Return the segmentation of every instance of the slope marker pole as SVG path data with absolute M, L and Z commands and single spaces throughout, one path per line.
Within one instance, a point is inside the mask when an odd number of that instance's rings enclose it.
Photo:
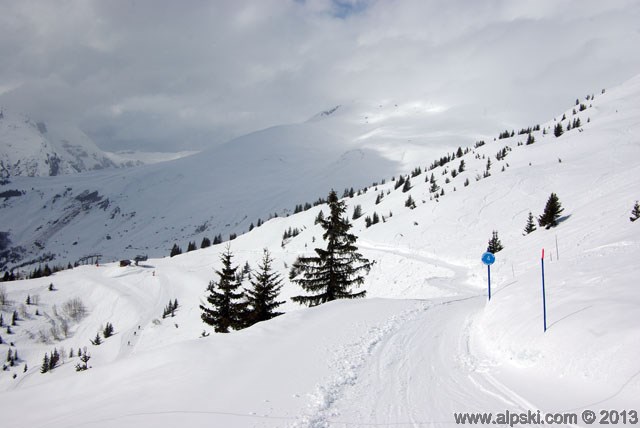
M 545 333 L 547 329 L 546 310 L 546 299 L 545 284 L 544 263 L 544 247 L 542 250 L 541 260 L 542 276 L 542 290 L 543 312 L 543 317 L 544 331 Z

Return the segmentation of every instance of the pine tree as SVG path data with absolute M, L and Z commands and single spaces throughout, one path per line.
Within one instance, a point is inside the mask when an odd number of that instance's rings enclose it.
M 78 353 L 81 363 L 78 363 L 75 367 L 76 371 L 83 371 L 88 369 L 88 361 L 89 361 L 91 357 L 86 351 L 86 347 L 83 353 L 81 350 L 78 350 Z
M 430 193 L 437 193 L 440 189 L 440 188 L 437 184 L 437 183 L 433 174 L 432 175 L 430 181 L 431 184 L 429 190 Z
M 197 249 L 195 241 L 191 241 L 188 243 L 187 252 L 193 251 Z
M 560 217 L 560 214 L 565 210 L 561 207 L 558 196 L 552 192 L 546 204 L 543 214 L 538 218 L 538 225 L 547 229 L 557 226 L 557 221 Z
M 174 256 L 182 254 L 182 250 L 181 249 L 177 244 L 175 242 L 170 252 L 170 257 L 174 257 Z
M 49 371 L 50 371 L 56 368 L 58 364 L 60 357 L 59 353 L 56 347 L 54 350 L 51 354 L 51 356 L 49 360 Z
M 94 345 L 98 346 L 98 345 L 102 344 L 102 340 L 99 334 L 100 333 L 97 333 L 95 338 L 92 340 L 89 341 Z
M 352 287 L 358 287 L 364 283 L 363 272 L 368 272 L 371 267 L 371 262 L 358 253 L 356 245 L 357 237 L 349 232 L 351 225 L 344 215 L 346 208 L 344 203 L 338 200 L 336 193 L 332 189 L 328 198 L 330 213 L 327 219 L 320 223 L 325 232 L 322 237 L 326 242 L 326 248 L 315 248 L 316 256 L 299 258 L 299 267 L 303 275 L 292 280 L 312 295 L 298 296 L 291 298 L 297 303 L 315 306 L 335 299 L 364 297 L 367 291 L 351 292 Z
M 201 243 L 200 249 L 205 248 L 206 248 L 211 246 L 211 242 L 209 238 L 205 237 L 204 237 Z
M 103 335 L 105 339 L 108 338 L 114 334 L 114 328 L 112 324 L 113 323 L 107 322 L 105 326 L 103 331 Z
M 529 212 L 526 225 L 524 231 L 525 233 L 522 235 L 527 235 L 536 230 L 537 229 L 534 223 L 534 218 L 532 214 L 532 212 Z
M 640 205 L 638 201 L 636 201 L 631 213 L 630 221 L 633 222 L 639 219 L 640 217 Z
M 43 374 L 49 371 L 50 367 L 50 362 L 49 357 L 47 353 L 45 353 L 41 367 L 40 372 L 40 373 L 44 373 Z
M 252 287 L 246 291 L 247 295 L 248 308 L 247 313 L 247 324 L 252 324 L 270 319 L 282 314 L 283 313 L 275 311 L 278 306 L 282 305 L 285 301 L 277 301 L 282 285 L 282 279 L 278 273 L 273 272 L 272 267 L 273 260 L 268 250 L 264 248 L 262 261 L 258 266 L 258 271 L 252 274 L 252 278 L 250 282 Z
M 404 193 L 408 192 L 411 188 L 412 187 L 410 182 L 410 178 L 407 177 L 407 178 L 403 186 L 402 191 Z
M 487 251 L 494 254 L 502 250 L 503 246 L 500 241 L 498 237 L 498 233 L 497 231 L 493 231 L 492 233 L 492 237 L 489 241 L 488 248 L 487 246 Z
M 530 133 L 529 133 L 527 138 L 526 145 L 530 145 L 535 143 L 535 139 L 533 135 Z
M 405 202 L 405 207 L 412 209 L 416 208 L 416 204 L 411 195 L 410 194 Z
M 356 220 L 362 216 L 362 209 L 361 205 L 356 205 L 354 208 L 352 218 L 354 220 Z
M 559 121 L 554 128 L 554 136 L 556 137 L 560 137 L 564 132 L 562 124 Z
M 219 278 L 217 284 L 213 281 L 209 282 L 207 300 L 210 306 L 199 305 L 202 312 L 201 317 L 204 322 L 215 327 L 215 332 L 227 333 L 232 328 L 237 330 L 244 327 L 245 313 L 247 304 L 244 300 L 244 294 L 240 289 L 241 285 L 236 276 L 237 267 L 232 266 L 233 253 L 232 255 L 229 245 L 220 257 L 223 267 L 221 270 L 215 270 Z

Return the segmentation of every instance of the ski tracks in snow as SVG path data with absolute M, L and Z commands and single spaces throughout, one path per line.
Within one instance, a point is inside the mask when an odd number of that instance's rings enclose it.
M 292 427 L 322 428 L 331 426 L 331 419 L 338 415 L 334 410 L 334 404 L 343 397 L 346 389 L 354 386 L 358 383 L 361 370 L 367 364 L 378 345 L 386 338 L 394 333 L 409 320 L 415 318 L 419 313 L 428 309 L 431 305 L 425 302 L 418 302 L 416 306 L 390 318 L 384 323 L 371 327 L 357 342 L 341 346 L 334 353 L 334 358 L 329 364 L 335 374 L 324 384 L 318 385 L 316 391 L 311 394 L 307 411 Z
M 499 381 L 493 374 L 499 369 L 497 362 L 473 351 L 473 338 L 474 318 L 483 310 L 484 296 L 464 286 L 468 273 L 463 267 L 451 265 L 411 250 L 366 244 L 363 248 L 405 256 L 426 263 L 444 265 L 453 271 L 453 276 L 438 282 L 438 286 L 450 293 L 455 290 L 460 294 L 455 297 L 415 301 L 414 305 L 379 324 L 371 327 L 354 343 L 339 346 L 329 364 L 333 375 L 316 387 L 310 398 L 307 408 L 292 426 L 298 428 L 393 426 L 421 427 L 455 425 L 454 412 L 473 412 L 515 410 L 534 410 L 536 406 Z

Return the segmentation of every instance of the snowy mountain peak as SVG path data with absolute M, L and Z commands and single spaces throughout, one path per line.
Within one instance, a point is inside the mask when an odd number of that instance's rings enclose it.
M 37 122 L 25 115 L 14 113 L 3 108 L 3 113 L 0 119 L 0 175 L 4 177 L 15 176 L 54 176 L 113 167 L 118 166 L 103 153 L 89 137 L 77 128 L 70 125 Z

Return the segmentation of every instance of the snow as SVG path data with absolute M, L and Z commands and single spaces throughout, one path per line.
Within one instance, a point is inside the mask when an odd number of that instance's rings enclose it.
M 69 124 L 36 122 L 26 115 L 17 113 L 3 108 L 0 120 L 0 174 L 3 178 L 17 176 L 33 177 L 38 176 L 52 176 L 113 167 L 121 164 L 112 161 L 95 144 L 89 137 L 76 127 Z
M 40 295 L 39 311 L 50 316 L 68 299 L 80 296 L 89 309 L 89 316 L 72 326 L 70 338 L 44 344 L 28 335 L 49 324 L 42 315 L 20 321 L 13 335 L 2 334 L 4 341 L 14 341 L 23 361 L 17 367 L 0 374 L 3 425 L 14 427 L 172 427 L 180 424 L 193 427 L 310 427 L 391 425 L 446 426 L 454 424 L 453 412 L 512 411 L 579 412 L 585 409 L 637 410 L 640 393 L 640 319 L 640 290 L 637 286 L 637 255 L 640 250 L 640 228 L 628 218 L 640 186 L 640 76 L 595 98 L 592 107 L 578 114 L 584 124 L 559 138 L 535 132 L 535 145 L 517 145 L 527 136 L 491 141 L 463 156 L 468 169 L 445 185 L 443 171 L 458 167 L 458 159 L 432 171 L 446 195 L 431 201 L 424 172 L 411 180 L 413 187 L 408 193 L 393 189 L 392 181 L 346 201 L 351 215 L 354 205 L 361 204 L 365 215 L 353 222 L 362 254 L 376 262 L 365 283 L 367 299 L 333 302 L 314 308 L 301 308 L 288 300 L 301 290 L 286 279 L 283 291 L 285 315 L 230 334 L 216 334 L 200 321 L 199 305 L 225 244 L 169 258 L 151 259 L 139 266 L 122 268 L 113 263 L 60 272 L 49 278 L 3 283 L 16 306 L 30 294 Z M 297 255 L 310 253 L 321 241 L 321 230 L 313 221 L 322 205 L 296 215 L 275 218 L 230 243 L 236 264 L 256 266 L 264 247 L 269 248 L 284 278 Z M 529 210 L 539 216 L 551 191 L 558 194 L 566 216 L 557 227 L 522 236 Z M 75 373 L 77 358 L 69 359 L 49 374 L 38 373 L 43 354 L 55 348 L 88 347 L 91 370 Z M 492 267 L 492 301 L 486 299 L 487 270 L 479 260 L 494 229 L 505 246 Z M 319 149 L 292 158 L 290 180 L 306 180 L 303 163 L 324 153 Z M 540 249 L 545 248 L 548 330 L 543 332 L 540 260 Z M 117 334 L 98 347 L 88 342 L 107 321 L 113 322 Z M 180 306 L 174 318 L 161 319 L 163 306 L 176 297 Z M 386 220 L 367 229 L 363 218 L 375 211 Z M 283 243 L 281 233 L 289 227 L 302 228 L 301 234 Z M 486 155 L 492 158 L 491 176 L 475 181 L 486 165 Z M 512 150 L 503 161 L 497 161 L 494 154 L 507 144 Z M 306 136 L 308 125 L 280 131 Z M 166 176 L 149 166 L 144 173 L 159 180 Z M 417 209 L 403 207 L 409 192 L 416 201 Z M 267 149 L 250 155 L 260 159 L 273 153 Z M 232 192 L 218 200 L 233 204 Z M 378 206 L 374 201 L 381 191 L 386 194 Z M 221 174 L 230 172 L 222 164 L 215 169 Z M 30 365 L 27 374 L 22 374 L 24 360 Z M 541 126 L 552 130 L 553 119 Z M 268 145 L 283 141 L 262 139 Z M 58 291 L 46 290 L 51 281 Z M 247 189 L 258 194 L 263 187 Z

